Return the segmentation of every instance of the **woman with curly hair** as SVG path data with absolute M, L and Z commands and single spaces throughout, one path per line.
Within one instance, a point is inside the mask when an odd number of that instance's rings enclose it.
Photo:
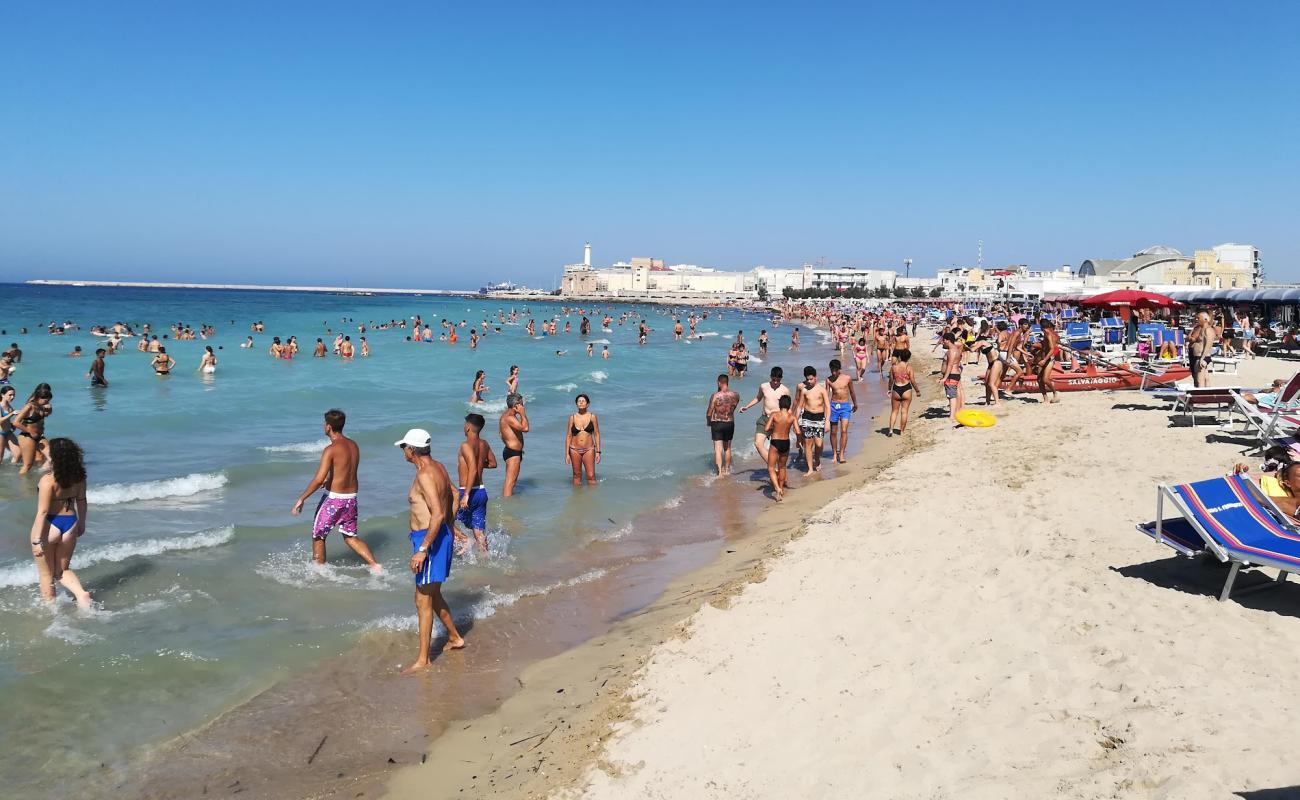
M 38 486 L 38 499 L 35 518 L 31 531 L 32 553 L 38 568 L 40 592 L 43 599 L 52 602 L 56 597 L 55 582 L 59 583 L 71 593 L 82 608 L 89 608 L 91 597 L 69 566 L 78 538 L 84 533 L 87 512 L 86 475 L 82 450 L 73 440 L 61 437 L 48 440 L 50 468 L 40 479 Z
M 22 464 L 19 474 L 27 474 L 33 464 L 45 459 L 44 443 L 45 418 L 52 414 L 52 389 L 48 383 L 42 383 L 37 385 L 25 404 L 13 419 L 13 425 L 18 441 Z

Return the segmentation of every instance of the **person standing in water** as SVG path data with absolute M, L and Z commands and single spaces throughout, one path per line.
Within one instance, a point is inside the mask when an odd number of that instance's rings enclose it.
M 837 359 L 832 359 L 829 363 L 830 374 L 826 380 L 826 386 L 830 399 L 830 435 L 834 457 L 837 463 L 847 463 L 845 455 L 849 428 L 852 415 L 857 409 L 856 395 L 852 378 L 841 371 L 841 362 Z
M 472 412 L 466 416 L 463 428 L 465 440 L 460 446 L 458 456 L 459 498 L 456 518 L 463 526 L 472 530 L 479 552 L 487 552 L 486 524 L 488 497 L 483 480 L 483 470 L 497 468 L 497 461 L 489 445 L 480 435 L 485 423 L 484 416 Z M 466 538 L 452 527 L 457 539 Z
M 524 404 L 524 398 L 517 393 L 510 393 L 506 399 L 507 410 L 499 420 L 499 432 L 503 443 L 502 460 L 505 465 L 505 474 L 502 497 L 512 496 L 518 479 L 524 453 L 524 434 L 529 432 L 529 423 Z
M 826 390 L 817 380 L 817 374 L 814 367 L 806 366 L 804 370 L 804 381 L 796 387 L 796 395 L 793 405 L 802 437 L 805 462 L 805 474 L 810 475 L 815 471 L 819 470 L 826 427 L 826 416 L 829 400 Z
M 572 466 L 574 486 L 580 485 L 585 474 L 588 485 L 594 485 L 597 481 L 594 467 L 600 463 L 601 457 L 600 428 L 596 415 L 590 409 L 590 397 L 583 392 L 575 398 L 576 412 L 569 417 L 565 441 L 565 463 Z
M 323 451 L 317 472 L 292 508 L 291 514 L 299 516 L 307 499 L 322 488 L 326 490 L 319 501 L 312 527 L 313 560 L 318 564 L 326 564 L 326 536 L 337 526 L 346 544 L 377 574 L 383 571 L 382 566 L 376 562 L 368 546 L 358 535 L 358 480 L 359 448 L 354 441 L 343 435 L 346 418 L 345 412 L 332 408 L 324 414 L 324 431 L 330 441 Z
M 755 424 L 754 445 L 761 458 L 766 462 L 769 456 L 768 433 L 768 421 L 771 415 L 778 410 L 780 397 L 790 397 L 790 389 L 782 385 L 783 369 L 777 365 L 770 369 L 770 381 L 760 385 L 755 398 L 737 411 L 743 413 L 757 404 L 762 403 L 762 411 Z
M 472 404 L 479 404 L 483 402 L 483 393 L 489 388 L 484 385 L 485 377 L 485 370 L 478 370 L 473 381 L 471 397 L 469 402 Z
M 457 630 L 451 611 L 441 592 L 441 586 L 450 575 L 453 557 L 453 535 L 456 504 L 449 476 L 444 466 L 431 457 L 431 437 L 425 429 L 411 429 L 395 445 L 402 449 L 406 461 L 415 467 L 416 474 L 408 493 L 410 539 L 413 551 L 410 564 L 415 584 L 414 601 L 418 618 L 419 648 L 416 660 L 402 672 L 408 675 L 428 667 L 435 613 L 447 630 L 449 636 L 443 651 L 461 649 L 466 643 Z
M 105 371 L 106 365 L 105 361 L 106 349 L 100 348 L 95 351 L 95 360 L 93 361 L 87 374 L 90 379 L 90 386 L 105 388 L 109 385 L 105 377 Z
M 790 448 L 790 434 L 797 420 L 791 410 L 792 401 L 788 391 L 779 398 L 777 410 L 762 417 L 767 420 L 765 427 L 766 435 L 770 436 L 770 446 L 767 454 L 766 461 L 775 499 L 781 502 L 784 498 L 784 491 L 788 488 L 787 465 Z
M 80 535 L 84 534 L 87 514 L 86 475 L 82 450 L 73 440 L 60 437 L 49 441 L 51 469 L 42 476 L 38 484 L 38 498 L 35 518 L 31 531 L 32 554 L 36 562 L 41 596 L 47 603 L 56 600 L 55 583 L 61 585 L 73 595 L 80 607 L 90 608 L 91 597 L 69 566 Z
M 159 347 L 157 354 L 151 362 L 151 365 L 157 375 L 168 375 L 175 365 L 175 360 L 167 354 L 165 347 Z
M 735 429 L 734 414 L 739 402 L 739 395 L 729 388 L 729 376 L 720 373 L 717 377 L 717 391 L 712 395 L 706 408 L 706 423 L 710 428 L 717 474 L 721 475 L 730 474 L 732 461 L 732 443 Z
M 215 374 L 217 361 L 212 346 L 205 346 L 205 351 L 201 359 L 198 371 L 203 374 Z

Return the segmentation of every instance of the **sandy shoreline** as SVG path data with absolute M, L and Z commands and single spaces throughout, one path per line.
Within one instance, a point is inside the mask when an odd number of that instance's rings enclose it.
M 682 635 L 684 622 L 704 605 L 723 607 L 747 585 L 762 580 L 769 560 L 802 531 L 806 523 L 837 497 L 867 483 L 902 454 L 928 445 L 927 420 L 917 419 L 920 407 L 915 403 L 907 437 L 890 439 L 879 435 L 888 415 L 858 419 L 854 436 L 862 446 L 838 476 L 803 485 L 798 475 L 785 503 L 767 506 L 741 538 L 729 538 L 721 554 L 712 563 L 672 581 L 656 601 L 616 623 L 610 631 L 561 654 L 529 666 L 520 677 L 519 690 L 489 715 L 454 723 L 433 744 L 423 765 L 397 772 L 388 783 L 387 797 L 537 797 L 579 780 L 616 723 L 628 718 L 630 708 L 625 696 L 654 646 Z
M 991 430 L 954 429 L 943 419 L 919 425 L 896 460 L 878 453 L 883 469 L 869 487 L 839 491 L 873 471 L 868 462 L 851 478 L 802 490 L 806 502 L 826 505 L 805 521 L 789 507 L 770 512 L 718 562 L 673 584 L 662 599 L 594 641 L 528 669 L 521 690 L 492 715 L 456 725 L 435 745 L 425 766 L 397 774 L 389 797 L 579 797 L 607 798 L 746 797 L 1113 797 L 1214 798 L 1300 785 L 1300 770 L 1277 756 L 1296 702 L 1287 691 L 1285 653 L 1300 643 L 1300 588 L 1294 584 L 1218 604 L 1222 569 L 1179 558 L 1132 528 L 1155 515 L 1155 484 L 1220 475 L 1239 459 L 1244 439 L 1217 427 L 1189 428 L 1162 404 L 1132 392 L 1064 394 L 1058 407 L 1013 400 Z M 1295 371 L 1286 361 L 1245 361 L 1240 378 L 1214 376 L 1217 385 L 1256 385 Z

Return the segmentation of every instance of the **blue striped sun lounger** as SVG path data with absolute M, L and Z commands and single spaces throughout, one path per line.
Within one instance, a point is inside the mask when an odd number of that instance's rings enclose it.
M 1266 567 L 1279 570 L 1276 580 L 1251 589 L 1283 583 L 1290 572 L 1300 572 L 1300 528 L 1274 505 L 1248 477 L 1233 475 L 1186 484 L 1157 486 L 1157 516 L 1154 522 L 1137 525 L 1139 530 L 1173 549 L 1181 555 L 1190 557 L 1208 553 L 1231 566 L 1219 598 L 1220 602 L 1229 599 L 1240 568 Z M 1167 498 L 1180 513 L 1183 518 L 1164 519 L 1164 504 Z

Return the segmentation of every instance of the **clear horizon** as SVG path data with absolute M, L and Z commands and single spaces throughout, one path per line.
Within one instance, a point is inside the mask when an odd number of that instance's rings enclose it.
M 0 13 L 0 278 L 467 288 L 502 279 L 548 289 L 591 240 L 597 267 L 638 256 L 733 270 L 815 263 L 899 270 L 910 257 L 913 277 L 974 263 L 981 239 L 985 266 L 1077 267 L 1085 258 L 1121 258 L 1158 243 L 1190 253 L 1231 240 L 1259 247 L 1269 281 L 1300 281 L 1300 231 L 1294 223 L 1300 59 L 1290 41 L 1300 13 L 1292 4 L 1100 3 L 1081 8 L 1023 3 L 867 7 L 849 3 L 618 6 L 509 4 L 440 8 L 408 2 L 368 8 L 336 3 L 226 4 L 218 6 L 18 2 Z

